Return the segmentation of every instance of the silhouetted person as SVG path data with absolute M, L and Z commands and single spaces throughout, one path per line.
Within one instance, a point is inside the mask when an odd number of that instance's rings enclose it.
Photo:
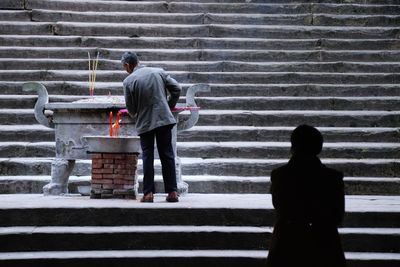
M 272 236 L 267 262 L 267 267 L 297 267 L 301 266 L 310 267 L 337 267 L 345 266 L 345 259 L 337 228 L 343 220 L 345 206 L 343 177 L 342 173 L 326 167 L 317 156 L 322 149 L 323 139 L 321 134 L 316 128 L 306 125 L 301 125 L 292 132 L 291 139 L 291 145 L 292 157 L 287 164 L 272 171 L 271 176 L 271 188 L 272 200 L 276 213 L 276 220 Z

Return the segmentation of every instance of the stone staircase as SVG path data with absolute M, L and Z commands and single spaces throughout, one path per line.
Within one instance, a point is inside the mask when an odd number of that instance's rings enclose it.
M 274 218 L 270 195 L 250 194 L 189 194 L 174 206 L 164 202 L 164 196 L 156 196 L 155 202 L 147 208 L 142 203 L 120 200 L 94 200 L 83 197 L 48 197 L 32 194 L 19 197 L 12 195 L 0 195 L 0 235 L 0 264 L 7 267 L 22 266 L 115 266 L 201 266 L 265 266 L 268 246 L 272 231 L 271 226 Z M 349 266 L 383 266 L 392 267 L 399 266 L 400 256 L 399 242 L 400 200 L 394 197 L 376 196 L 372 199 L 362 196 L 348 196 L 346 200 L 347 204 L 347 213 L 343 227 L 340 231 Z
M 182 160 L 184 180 L 189 183 L 189 192 L 199 198 L 222 197 L 229 198 L 239 193 L 263 202 L 263 195 L 269 191 L 269 172 L 286 161 L 290 155 L 289 135 L 295 126 L 305 123 L 317 126 L 326 138 L 322 157 L 324 163 L 345 172 L 346 193 L 352 206 L 358 206 L 351 198 L 369 200 L 388 199 L 373 217 L 363 217 L 363 212 L 347 214 L 359 223 L 346 223 L 341 231 L 343 237 L 357 235 L 361 237 L 345 248 L 352 258 L 351 266 L 400 266 L 399 245 L 385 246 L 384 239 L 399 244 L 400 228 L 398 211 L 400 186 L 400 0 L 380 1 L 376 0 L 326 1 L 246 1 L 235 0 L 203 1 L 33 0 L 3 0 L 0 5 L 0 193 L 41 193 L 42 186 L 50 181 L 50 164 L 54 154 L 54 132 L 37 124 L 32 111 L 37 97 L 22 91 L 22 84 L 27 81 L 39 81 L 47 87 L 51 102 L 69 102 L 88 96 L 87 71 L 87 52 L 101 52 L 95 95 L 122 95 L 122 79 L 127 76 L 121 69 L 119 58 L 123 51 L 135 50 L 144 65 L 163 67 L 183 85 L 184 91 L 193 83 L 211 84 L 211 93 L 202 93 L 196 100 L 201 109 L 198 125 L 178 136 L 178 153 Z M 149 251 L 158 249 L 159 257 L 152 262 L 158 266 L 197 266 L 194 262 L 211 264 L 218 257 L 227 261 L 216 261 L 215 266 L 260 266 L 264 263 L 272 219 L 272 209 L 269 203 L 257 213 L 252 213 L 252 201 L 236 215 L 241 218 L 251 215 L 266 218 L 260 223 L 254 224 L 243 219 L 231 224 L 237 228 L 223 228 L 231 225 L 219 216 L 199 224 L 205 228 L 190 227 L 198 224 L 197 218 L 173 222 L 172 228 L 152 227 L 157 218 L 150 217 L 145 223 L 127 222 L 123 229 L 101 224 L 112 204 L 107 202 L 92 224 L 66 222 L 60 214 L 60 223 L 42 223 L 35 219 L 26 219 L 24 224 L 2 218 L 13 216 L 18 209 L 3 209 L 0 221 L 1 240 L 16 239 L 28 236 L 34 226 L 51 227 L 39 230 L 38 239 L 26 243 L 26 247 L 1 247 L 0 262 L 11 251 L 27 251 L 42 264 L 63 266 L 60 261 L 53 262 L 41 252 L 50 250 L 65 251 L 65 246 L 41 246 L 37 240 L 45 240 L 47 235 L 60 239 L 84 238 L 86 231 L 99 233 L 110 232 L 112 237 L 141 255 L 140 259 L 152 257 Z M 127 236 L 145 235 L 136 231 L 143 231 L 155 237 L 161 229 L 163 233 L 193 236 L 196 231 L 198 237 L 216 244 L 201 245 L 202 241 L 194 241 L 186 246 L 151 246 L 140 241 L 134 247 L 126 243 Z M 89 184 L 90 162 L 83 160 L 77 162 L 70 185 L 70 192 L 77 192 L 76 185 Z M 135 255 L 123 250 L 124 246 L 99 246 L 91 248 L 96 251 L 113 249 L 120 261 L 118 266 L 132 262 Z M 70 246 L 77 251 L 86 250 L 102 238 L 96 236 L 95 241 L 83 242 L 80 246 Z M 61 255 L 57 258 L 78 264 L 79 254 Z M 134 208 L 122 208 L 121 212 L 135 214 L 144 208 L 139 206 Z M 190 206 L 176 210 L 180 219 L 190 212 Z M 42 208 L 34 207 L 30 218 L 41 217 Z M 187 261 L 174 261 L 174 252 L 184 256 Z M 58 227 L 75 225 L 80 229 L 68 228 L 64 234 Z M 25 266 L 26 262 L 17 258 L 12 266 Z M 232 239 L 220 233 L 239 235 L 243 239 Z M 175 252 L 183 247 L 200 252 Z M 379 218 L 386 217 L 390 224 L 379 224 Z M 204 216 L 217 211 L 205 208 Z M 101 229 L 85 229 L 90 226 L 106 226 Z M 157 213 L 170 207 L 156 207 Z M 82 208 L 82 212 L 90 210 L 90 205 Z M 51 208 L 44 213 L 57 214 Z

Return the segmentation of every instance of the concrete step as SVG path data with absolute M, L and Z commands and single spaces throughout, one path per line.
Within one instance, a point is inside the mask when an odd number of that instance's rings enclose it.
M 24 9 L 24 0 L 3 0 L 0 5 L 0 9 Z M 238 3 L 243 4 L 243 0 L 219 0 L 215 1 L 207 0 L 194 1 L 192 0 L 178 0 L 174 1 L 168 0 L 167 2 L 183 2 L 188 3 L 186 2 L 199 3 L 222 3 L 229 4 Z M 284 4 L 294 3 L 299 4 L 304 4 L 304 1 L 300 0 L 296 0 L 288 2 L 287 0 L 280 0 L 276 1 L 266 0 L 252 0 L 251 3 L 268 4 L 273 4 L 277 3 Z M 357 5 L 364 4 L 362 5 L 370 4 L 368 5 L 374 4 L 374 5 L 383 3 L 379 0 L 348 0 L 344 3 L 349 4 L 359 4 Z M 332 0 L 323 0 L 318 3 L 329 4 L 333 4 L 338 5 L 336 4 L 341 3 L 344 1 Z M 384 2 L 387 5 L 398 5 L 400 4 L 399 0 L 388 0 Z M 121 2 L 125 0 L 97 0 L 97 2 L 104 1 L 110 4 Z M 145 2 L 161 2 L 158 0 L 149 0 Z M 314 6 L 312 4 L 310 8 Z
M 400 25 L 400 17 L 395 15 L 342 15 L 320 14 L 311 14 L 307 13 L 301 14 L 236 14 L 206 13 L 140 13 L 118 12 L 86 12 L 72 11 L 44 10 L 37 9 L 31 11 L 31 17 L 33 21 L 42 22 L 56 21 L 71 22 L 83 22 L 136 23 L 197 24 L 223 24 L 278 25 L 297 25 L 330 26 L 361 26 L 365 27 L 378 26 L 387 27 Z M 16 11 L 8 11 L 4 12 L 0 12 L 0 20 L 7 20 L 9 13 Z M 21 20 L 14 18 L 13 20 Z
M 243 3 L 243 0 L 168 0 L 165 2 L 179 2 L 210 3 Z M 383 3 L 379 0 L 346 0 L 345 3 L 352 4 L 381 4 Z M 251 3 L 279 3 L 288 4 L 289 2 L 288 0 L 252 0 Z M 342 3 L 345 1 L 341 0 L 319 0 L 318 3 L 328 3 L 335 4 Z M 385 1 L 385 3 L 386 4 L 392 5 L 396 5 L 400 4 L 400 0 L 389 0 Z M 304 0 L 293 0 L 289 3 L 304 3 Z M 96 0 L 99 1 L 130 1 L 128 0 Z M 148 2 L 156 1 L 156 2 L 160 0 L 148 0 Z
M 346 97 L 342 98 L 326 97 L 262 97 L 250 96 L 248 97 L 200 97 L 196 98 L 196 103 L 201 107 L 205 109 L 211 109 L 252 110 L 298 110 L 296 109 L 303 110 L 305 109 L 310 110 L 396 110 L 400 109 L 400 98 L 392 97 Z
M 265 111 L 243 110 L 201 110 L 199 120 L 197 124 L 199 126 L 283 126 L 281 121 L 285 122 L 284 126 L 294 126 L 306 123 L 322 127 L 398 127 L 400 118 L 400 111 L 330 111 L 326 110 L 318 111 L 281 110 Z M 34 117 L 33 109 L 0 109 L 0 119 L 4 125 L 35 124 L 37 123 Z M 187 113 L 183 112 L 180 117 L 184 118 Z
M 108 250 L 104 251 L 88 251 L 66 252 L 33 252 L 25 253 L 21 252 L 5 253 L 0 253 L 0 263 L 4 264 L 11 267 L 18 267 L 34 265 L 58 267 L 63 266 L 67 263 L 70 265 L 79 267 L 89 265 L 102 267 L 105 266 L 146 266 L 150 265 L 155 266 L 195 266 L 219 266 L 223 265 L 234 266 L 249 266 L 253 267 L 265 265 L 267 251 L 236 251 L 229 250 L 225 251 L 211 250 L 197 250 L 193 251 L 171 250 L 167 251 L 157 250 L 141 250 L 137 251 L 127 250 Z
M 0 119 L 3 123 L 1 124 L 8 125 L 31 124 L 37 124 L 37 122 L 35 118 L 34 117 L 34 110 L 32 109 L 0 109 Z
M 221 125 L 224 126 L 232 126 L 236 125 L 245 126 L 282 126 L 282 121 L 287 126 L 295 126 L 301 124 L 307 124 L 316 125 L 320 127 L 381 127 L 396 127 L 399 125 L 400 113 L 396 111 L 328 111 L 324 110 L 318 111 L 294 111 L 290 110 L 276 111 L 231 110 L 201 110 L 200 113 L 201 114 L 197 125 L 202 126 L 208 125 L 213 126 Z
M 216 267 L 225 265 L 235 267 L 245 266 L 254 267 L 260 267 L 266 264 L 267 251 L 228 250 L 224 251 L 216 250 L 175 250 L 171 251 L 155 250 L 145 251 L 141 250 L 137 251 L 124 250 L 122 251 L 89 251 L 85 252 L 81 251 L 71 252 L 26 252 L 4 253 L 0 254 L 0 261 L 10 267 L 25 267 L 34 264 L 46 267 L 48 266 L 55 267 L 71 265 L 79 267 L 89 265 L 95 265 L 101 267 L 110 266 L 135 266 L 142 267 L 150 265 L 158 267 L 165 266 L 174 266 L 178 267 L 189 266 L 198 267 L 205 266 Z M 391 267 L 398 267 L 400 260 L 400 255 L 396 253 L 346 253 L 347 265 L 350 267 L 376 267 L 380 266 Z
M 270 181 L 269 177 L 261 176 L 248 177 L 238 176 L 222 176 L 200 175 L 184 175 L 183 179 L 189 186 L 189 193 L 203 193 L 207 194 L 214 193 L 233 194 L 231 193 L 251 194 L 255 193 L 260 194 L 270 193 Z M 344 177 L 346 195 L 377 195 L 398 196 L 400 191 L 400 178 L 366 177 Z M 51 181 L 51 176 L 38 176 L 32 175 L 28 176 L 18 175 L 16 176 L 0 176 L 0 194 L 39 194 L 43 193 L 42 188 Z M 70 176 L 68 188 L 70 193 L 75 194 L 79 193 L 78 186 L 90 186 L 90 176 Z M 158 174 L 155 178 L 155 184 L 156 192 L 164 192 L 164 186 L 162 177 Z M 138 177 L 139 183 L 139 192 L 142 192 L 142 175 Z
M 249 227 L 243 226 L 239 227 L 229 226 L 178 226 L 126 226 L 108 227 L 94 226 L 72 227 L 4 227 L 0 228 L 1 238 L 0 252 L 34 251 L 68 251 L 107 250 L 111 249 L 116 250 L 155 250 L 159 249 L 172 250 L 182 250 L 186 249 L 201 250 L 217 249 L 226 250 L 267 250 L 268 244 L 272 230 L 270 227 Z M 387 235 L 389 240 L 394 239 Z M 81 240 L 75 243 L 74 240 Z M 395 232 L 393 228 L 391 232 Z
M 270 192 L 270 181 L 269 177 L 259 176 L 251 177 L 229 176 L 194 175 L 184 175 L 183 180 L 189 184 L 189 192 L 194 193 L 246 193 L 251 193 L 264 194 Z M 346 195 L 387 195 L 395 196 L 399 195 L 400 183 L 400 178 L 366 177 L 344 177 Z M 26 179 L 14 178 L 12 176 L 8 178 L 4 177 L 4 182 L 8 181 L 8 189 L 3 193 L 14 193 L 19 191 L 21 193 L 42 193 L 41 189 L 36 191 L 30 189 L 35 186 L 39 187 L 41 179 L 35 181 Z M 156 179 L 156 186 L 157 192 L 163 192 L 163 186 L 162 179 L 159 175 Z M 70 186 L 71 192 L 78 192 L 75 185 L 71 182 Z M 78 180 L 83 184 L 90 185 L 89 181 L 91 177 L 87 177 L 86 181 Z M 143 179 L 139 176 L 139 182 Z M 139 186 L 141 193 L 141 183 Z
M 2 125 L 0 131 L 0 139 L 4 141 L 11 141 L 32 142 L 39 142 L 54 141 L 55 139 L 54 130 L 37 124 L 30 125 Z
M 290 97 L 294 96 L 311 97 L 352 97 L 356 96 L 361 97 L 363 96 L 368 97 L 374 96 L 378 97 L 389 96 L 394 96 L 396 97 L 400 95 L 400 86 L 396 84 L 377 84 L 375 83 L 367 84 L 276 84 L 267 83 L 263 84 L 245 84 L 241 83 L 233 84 L 224 84 L 208 83 L 211 87 L 211 92 L 207 93 L 199 93 L 200 96 L 226 97 L 239 96 L 259 96 L 270 97 L 274 96 L 279 97 L 287 96 Z M 49 93 L 55 95 L 64 95 L 66 94 L 84 96 L 88 96 L 88 83 L 80 81 L 39 81 L 45 85 Z M 95 95 L 123 95 L 122 82 L 96 82 L 96 86 Z M 0 88 L 3 95 L 9 94 L 14 95 L 24 95 L 32 93 L 22 91 L 23 81 L 2 81 Z M 181 83 L 182 87 L 181 95 L 185 95 L 187 88 L 193 84 Z
M 200 1 L 194 0 L 169 0 L 166 2 L 190 2 L 211 3 L 215 2 L 218 3 L 233 3 L 244 2 L 241 0 L 198 0 Z M 383 3 L 379 0 L 349 0 L 345 2 L 351 4 L 380 4 Z M 288 3 L 288 1 L 286 0 L 253 0 L 250 2 L 255 3 Z M 320 0 L 319 3 L 341 3 L 344 1 L 340 0 Z M 384 2 L 387 4 L 394 5 L 396 4 L 400 4 L 400 0 L 389 0 Z M 289 2 L 293 3 L 304 3 L 304 1 L 302 0 L 294 0 Z M 97 0 L 100 1 L 127 1 L 125 0 Z M 151 1 L 159 1 L 157 0 L 148 0 Z
M 196 126 L 188 130 L 178 133 L 178 140 L 182 142 L 191 142 L 200 141 L 217 142 L 242 141 L 245 135 L 246 141 L 285 142 L 290 139 L 290 135 L 294 128 L 292 127 L 259 127 L 237 126 Z M 380 127 L 364 128 L 322 127 L 318 127 L 324 137 L 324 142 L 341 142 L 345 140 L 348 142 L 383 142 L 394 143 L 398 141 L 400 137 L 400 130 L 397 128 L 384 128 Z M 35 125 L 2 125 L 0 132 L 0 139 L 5 142 L 13 141 L 28 142 L 46 142 L 55 141 L 54 130 L 37 124 Z
M 254 159 L 236 157 L 234 158 L 213 158 L 205 159 L 193 158 L 181 158 L 182 166 L 182 172 L 186 175 L 207 175 L 230 176 L 268 176 L 272 170 L 287 163 L 287 159 Z M 398 177 L 400 169 L 400 159 L 356 159 L 338 158 L 336 159 L 323 159 L 322 161 L 328 166 L 342 171 L 346 176 L 365 177 Z M 50 175 L 52 158 L 25 158 L 19 157 L 17 158 L 0 158 L 0 168 L 2 175 L 8 176 L 29 175 Z M 91 171 L 91 160 L 78 160 L 71 175 L 82 176 L 90 175 Z M 156 161 L 155 166 L 155 170 L 157 174 L 161 173 L 160 162 Z M 141 174 L 141 168 L 139 167 L 139 174 Z
M 205 25 L 187 24 L 175 24 L 117 23 L 95 23 L 73 22 L 56 22 L 52 23 L 44 22 L 36 22 L 0 21 L 0 34 L 7 34 L 30 35 L 34 34 L 43 35 L 77 35 L 98 36 L 161 37 L 211 37 L 218 38 L 222 37 L 273 38 L 278 38 L 282 39 L 296 37 L 300 39 L 305 38 L 345 38 L 360 39 L 389 38 L 396 38 L 399 33 L 400 28 L 396 27 L 357 27 L 353 26 L 343 27 L 311 26 L 260 25 L 210 24 Z
M 181 202 L 173 204 L 165 202 L 165 194 L 156 194 L 154 204 L 144 204 L 136 200 L 97 200 L 75 195 L 55 196 L 44 196 L 40 194 L 10 194 L 8 195 L 0 195 L 2 205 L 0 209 L 1 217 L 0 223 L 1 227 L 31 226 L 127 226 L 131 225 L 140 226 L 151 225 L 210 226 L 272 226 L 274 222 L 274 212 L 270 195 L 266 194 L 188 194 L 180 198 Z M 346 214 L 343 224 L 344 228 L 399 228 L 400 205 L 400 196 L 346 196 Z
M 31 107 L 33 108 L 37 101 L 38 97 L 37 95 L 0 95 L 0 104 L 2 108 L 16 108 Z M 76 101 L 82 99 L 89 98 L 89 96 L 86 97 L 84 96 L 62 95 L 50 95 L 49 98 L 49 102 L 71 102 Z
M 386 73 L 400 72 L 400 63 L 396 62 L 352 62 L 348 61 L 320 62 L 296 62 L 249 62 L 224 60 L 225 61 L 141 61 L 141 64 L 150 67 L 161 67 L 168 71 L 182 71 L 205 72 L 343 72 L 362 73 L 375 72 Z M 58 70 L 84 70 L 88 65 L 88 59 L 57 59 L 57 63 L 54 59 L 40 58 L 36 59 L 12 58 L 0 58 L 0 69 L 17 70 L 41 70 L 45 69 Z M 120 60 L 113 60 L 103 59 L 98 62 L 98 70 L 121 70 L 122 66 Z
M 324 50 L 272 50 L 216 49 L 135 49 L 136 52 L 142 61 L 237 61 L 260 62 L 292 62 L 299 61 L 322 62 L 348 61 L 349 62 L 395 62 L 400 61 L 400 52 L 397 50 L 350 50 L 345 51 L 341 50 L 328 51 Z M 93 55 L 100 51 L 100 59 L 104 59 L 119 60 L 121 56 L 127 49 L 113 49 L 103 48 L 99 49 L 93 48 L 65 47 L 30 47 L 0 46 L 0 58 L 48 58 L 57 59 L 61 58 L 80 59 L 86 60 L 88 51 Z
M 3 46 L 46 47 L 102 47 L 132 49 L 148 49 L 152 48 L 175 49 L 241 49 L 244 47 L 247 49 L 254 49 L 275 50 L 278 48 L 282 50 L 313 50 L 317 49 L 332 50 L 395 50 L 400 48 L 400 39 L 373 39 L 290 39 L 252 38 L 194 38 L 187 37 L 183 38 L 173 37 L 147 37 L 133 38 L 127 37 L 73 36 L 54 36 L 32 35 L 0 35 L 0 42 Z
M 233 126 L 194 126 L 193 128 L 179 133 L 178 138 L 179 141 L 187 142 L 202 141 L 206 140 L 210 142 L 242 141 L 244 136 L 246 141 L 266 141 L 287 142 L 290 138 L 291 133 L 294 129 L 294 127 L 275 127 Z M 324 137 L 324 142 L 340 142 L 344 140 L 351 142 L 398 142 L 400 135 L 400 130 L 397 128 L 391 128 L 373 127 L 369 128 L 351 127 L 347 128 L 341 127 L 318 127 Z M 7 127 L 14 127 L 12 126 L 4 126 Z
M 287 158 L 290 156 L 290 143 L 286 142 L 247 142 L 243 141 L 235 142 L 203 142 L 178 142 L 177 145 L 178 156 L 182 157 L 211 158 L 232 158 L 236 157 L 253 159 L 260 158 L 268 159 Z M 357 143 L 342 142 L 338 143 L 325 143 L 323 152 L 321 153 L 321 157 L 330 158 L 345 158 L 354 159 L 377 158 L 400 158 L 400 144 L 396 143 L 386 143 L 382 142 L 376 143 Z M 55 142 L 0 142 L 0 157 L 55 157 Z
M 107 250 L 111 249 L 116 250 L 155 250 L 159 249 L 168 250 L 182 250 L 186 249 L 207 250 L 219 249 L 224 250 L 265 250 L 269 248 L 272 231 L 272 227 L 196 226 L 111 226 L 107 227 L 97 226 L 68 227 L 64 226 L 58 227 L 0 227 L 1 241 L 0 252 L 39 251 L 70 251 Z M 343 245 L 345 251 L 360 252 L 382 252 L 399 253 L 400 228 L 342 228 L 340 232 Z
M 378 26 L 384 27 L 385 26 L 399 26 L 400 22 L 400 17 L 395 15 L 352 15 L 337 15 L 317 14 L 313 14 L 312 21 L 312 25 L 320 26 L 361 26 L 365 27 Z
M 387 110 L 400 110 L 400 97 L 311 97 L 271 97 L 249 96 L 247 97 L 197 97 L 196 102 L 202 109 L 245 110 L 283 110 L 287 109 L 296 110 L 302 110 L 306 109 L 311 110 Z M 38 97 L 34 95 L 0 95 L 0 106 L 5 109 L 34 107 Z M 49 102 L 70 102 L 85 98 L 83 96 L 51 96 Z M 185 102 L 185 97 L 181 97 L 180 101 Z
M 16 10 L 20 9 L 24 9 L 24 1 L 18 0 L 16 1 L 12 0 L 2 0 L 0 4 L 0 9 L 16 9 Z
M 395 15 L 400 13 L 400 6 L 396 5 L 341 4 L 322 4 L 318 3 L 312 4 L 290 4 L 284 3 L 279 5 L 273 4 L 243 3 L 205 3 L 183 2 L 139 2 L 117 1 L 112 2 L 102 1 L 86 1 L 88 2 L 68 1 L 30 0 L 24 7 L 28 9 L 51 9 L 56 10 L 85 11 L 130 12 L 189 13 L 248 13 L 277 14 L 282 13 L 286 14 L 317 13 L 348 14 L 391 14 Z
M 55 157 L 55 141 L 51 142 L 0 142 L 0 157 Z
M 182 83 L 251 83 L 255 84 L 276 83 L 296 83 L 300 84 L 311 83 L 350 84 L 370 83 L 381 84 L 396 84 L 400 83 L 400 74 L 396 73 L 352 73 L 330 72 L 197 72 L 175 71 L 168 71 L 169 74 L 178 81 Z M 0 70 L 0 80 L 5 81 L 15 80 L 20 81 L 86 81 L 88 78 L 88 70 Z M 114 71 L 98 70 L 96 74 L 96 82 L 117 82 L 122 81 L 127 77 L 127 73 L 123 71 Z
M 31 12 L 23 10 L 0 10 L 0 21 L 31 21 Z
M 218 158 L 232 158 L 236 157 L 247 158 L 266 158 L 273 159 L 290 157 L 290 142 L 248 142 L 244 141 L 234 142 L 206 142 L 178 142 L 177 146 L 178 155 L 182 157 Z M 400 144 L 394 143 L 348 143 L 341 142 L 337 143 L 324 143 L 324 149 L 320 157 L 329 158 L 354 158 L 358 159 L 367 158 L 400 158 Z M 8 154 L 14 156 L 9 150 L 18 151 L 17 144 L 13 145 L 5 142 L 4 145 L 0 143 L 0 158 Z M 25 145 L 21 144 L 23 151 Z M 6 152 L 2 152 L 3 148 Z

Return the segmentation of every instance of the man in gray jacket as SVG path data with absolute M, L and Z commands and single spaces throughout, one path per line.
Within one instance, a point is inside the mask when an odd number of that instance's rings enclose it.
M 132 117 L 136 115 L 136 128 L 141 142 L 144 178 L 143 179 L 143 196 L 140 202 L 153 202 L 153 194 L 155 193 L 154 180 L 154 140 L 156 139 L 157 147 L 162 167 L 162 173 L 165 191 L 168 195 L 165 201 L 172 202 L 178 202 L 178 200 L 174 153 L 172 145 L 172 136 L 171 131 L 176 122 L 171 110 L 176 104 L 180 95 L 181 87 L 177 81 L 172 78 L 161 68 L 139 67 L 139 61 L 137 55 L 132 52 L 125 52 L 122 56 L 121 61 L 125 70 L 130 74 L 123 82 L 124 92 L 127 109 Z

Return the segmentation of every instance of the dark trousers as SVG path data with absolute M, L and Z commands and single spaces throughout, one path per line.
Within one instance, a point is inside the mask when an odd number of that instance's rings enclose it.
M 177 190 L 176 174 L 174 153 L 172 145 L 172 131 L 173 125 L 166 125 L 144 133 L 140 135 L 141 146 L 142 150 L 143 172 L 144 173 L 143 184 L 143 193 L 147 194 L 151 192 L 155 194 L 154 177 L 154 140 L 156 139 L 157 148 L 162 166 L 162 176 L 163 176 L 165 192 L 169 193 Z

